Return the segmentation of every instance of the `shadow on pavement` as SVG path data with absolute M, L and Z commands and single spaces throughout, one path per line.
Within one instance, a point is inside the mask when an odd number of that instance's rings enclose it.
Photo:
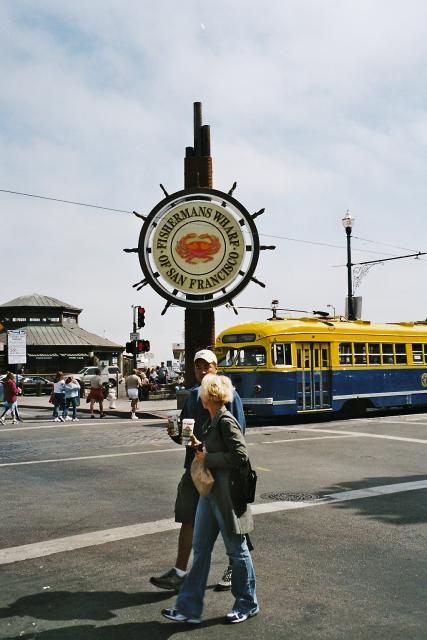
M 420 500 L 420 491 L 424 491 L 423 496 L 427 496 L 427 489 L 421 489 L 405 491 L 403 486 L 402 492 L 357 499 L 357 501 L 351 500 L 344 502 L 330 503 L 334 509 L 358 509 L 359 515 L 378 520 L 384 524 L 403 525 L 422 523 L 427 523 L 427 500 Z M 369 477 L 352 481 L 341 482 L 320 491 L 321 495 L 375 487 L 393 484 L 406 483 L 427 480 L 427 475 L 413 475 L 398 477 L 393 476 L 387 477 Z
M 161 602 L 171 597 L 172 591 L 153 592 L 127 593 L 119 591 L 76 592 L 61 591 L 39 593 L 22 597 L 6 607 L 0 609 L 0 619 L 16 616 L 21 617 L 29 616 L 37 619 L 52 620 L 108 620 L 116 617 L 115 610 Z
M 177 634 L 185 631 L 186 635 L 194 630 L 206 628 L 217 625 L 226 625 L 224 617 L 219 617 L 204 621 L 201 625 L 190 625 L 183 623 L 152 621 L 137 623 L 131 623 L 103 626 L 96 627 L 92 625 L 86 625 L 58 628 L 39 632 L 31 632 L 21 635 L 4 638 L 4 640 L 146 640 L 167 640 Z

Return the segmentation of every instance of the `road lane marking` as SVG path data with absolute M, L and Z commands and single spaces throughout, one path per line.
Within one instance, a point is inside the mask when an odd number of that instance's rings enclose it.
M 248 446 L 257 446 L 265 444 L 288 443 L 303 441 L 330 439 L 339 439 L 365 437 L 377 439 L 382 439 L 420 444 L 427 444 L 427 440 L 423 439 L 419 439 L 360 432 L 340 431 L 328 429 L 322 429 L 298 427 L 297 429 L 292 429 L 292 431 L 328 433 L 336 435 L 332 436 L 314 437 L 295 439 L 289 439 L 270 441 L 262 441 L 259 443 L 249 443 Z M 104 454 L 64 458 L 37 460 L 14 462 L 0 463 L 0 467 L 22 466 L 40 464 L 48 464 L 62 462 L 67 462 L 109 458 L 129 456 L 142 455 L 153 453 L 164 453 L 182 451 L 182 448 L 170 448 L 165 449 L 153 449 L 149 451 L 127 452 Z
M 6 432 L 11 432 L 46 429 L 66 429 L 84 427 L 88 426 L 92 427 L 96 427 L 120 424 L 126 421 L 127 423 L 127 419 L 109 420 L 103 421 L 92 421 L 86 422 L 80 421 L 76 422 L 68 421 L 63 423 L 59 423 L 37 426 L 15 427 L 6 427 L 0 429 L 0 434 Z M 147 426 L 151 424 L 159 425 L 164 423 L 164 420 L 155 418 L 151 419 L 151 418 L 144 419 L 140 419 L 141 426 Z
M 399 420 L 385 419 L 381 419 L 378 421 L 380 425 L 384 424 L 397 425 L 401 425 L 420 426 L 427 426 L 426 422 L 417 421 L 413 420 Z
M 58 553 L 73 551 L 79 549 L 168 531 L 180 528 L 180 523 L 176 523 L 172 518 L 98 531 L 13 547 L 0 549 L 0 565 L 8 564 L 52 555 Z M 253 514 L 255 515 L 327 505 L 332 505 L 342 502 L 388 495 L 410 491 L 427 489 L 427 480 L 420 480 L 411 482 L 382 485 L 328 494 L 318 500 L 306 502 L 299 502 L 281 501 L 255 504 L 251 506 Z
M 346 435 L 342 435 L 326 436 L 317 436 L 305 438 L 295 438 L 280 440 L 267 441 L 263 441 L 259 444 L 268 444 L 285 443 L 289 443 L 307 441 L 313 441 L 331 439 L 341 439 L 355 437 L 362 437 L 358 434 L 352 435 Z
M 146 451 L 130 452 L 94 455 L 88 456 L 51 459 L 26 461 L 16 462 L 0 463 L 0 467 L 21 466 L 26 465 L 43 464 L 63 462 L 76 461 L 95 459 L 99 459 L 129 456 L 174 452 L 179 452 L 183 449 L 173 448 L 169 449 L 155 450 Z
M 312 428 L 298 427 L 292 430 L 300 431 L 338 434 L 353 436 L 373 438 L 407 442 L 421 444 L 427 444 L 427 439 L 422 439 L 388 435 L 367 433 L 368 432 L 356 432 L 349 431 L 318 428 Z

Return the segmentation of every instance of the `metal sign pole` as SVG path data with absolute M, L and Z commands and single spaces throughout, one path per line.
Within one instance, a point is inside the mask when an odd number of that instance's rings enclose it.
M 184 188 L 206 187 L 213 188 L 212 169 L 212 160 L 210 146 L 210 127 L 202 124 L 202 106 L 200 102 L 195 102 L 193 106 L 194 112 L 194 147 L 187 147 L 184 163 Z M 196 382 L 194 371 L 194 356 L 197 351 L 203 348 L 214 348 L 215 342 L 215 320 L 213 308 L 200 309 L 185 308 L 185 387 L 192 387 Z

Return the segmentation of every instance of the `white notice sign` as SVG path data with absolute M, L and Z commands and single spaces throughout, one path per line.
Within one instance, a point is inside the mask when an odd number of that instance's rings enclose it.
M 26 353 L 26 330 L 13 330 L 7 332 L 8 338 L 8 364 L 24 364 L 27 362 Z

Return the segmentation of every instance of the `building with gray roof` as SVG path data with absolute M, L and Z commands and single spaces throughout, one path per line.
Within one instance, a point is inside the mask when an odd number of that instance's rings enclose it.
M 8 368 L 7 351 L 7 331 L 19 329 L 26 331 L 27 353 L 27 361 L 24 367 L 27 373 L 52 373 L 59 370 L 69 373 L 75 373 L 84 366 L 101 362 L 120 365 L 124 347 L 88 331 L 79 326 L 79 317 L 82 309 L 48 296 L 33 294 L 16 298 L 0 305 L 0 344 L 4 346 L 4 350 L 0 350 L 0 371 L 4 372 Z

